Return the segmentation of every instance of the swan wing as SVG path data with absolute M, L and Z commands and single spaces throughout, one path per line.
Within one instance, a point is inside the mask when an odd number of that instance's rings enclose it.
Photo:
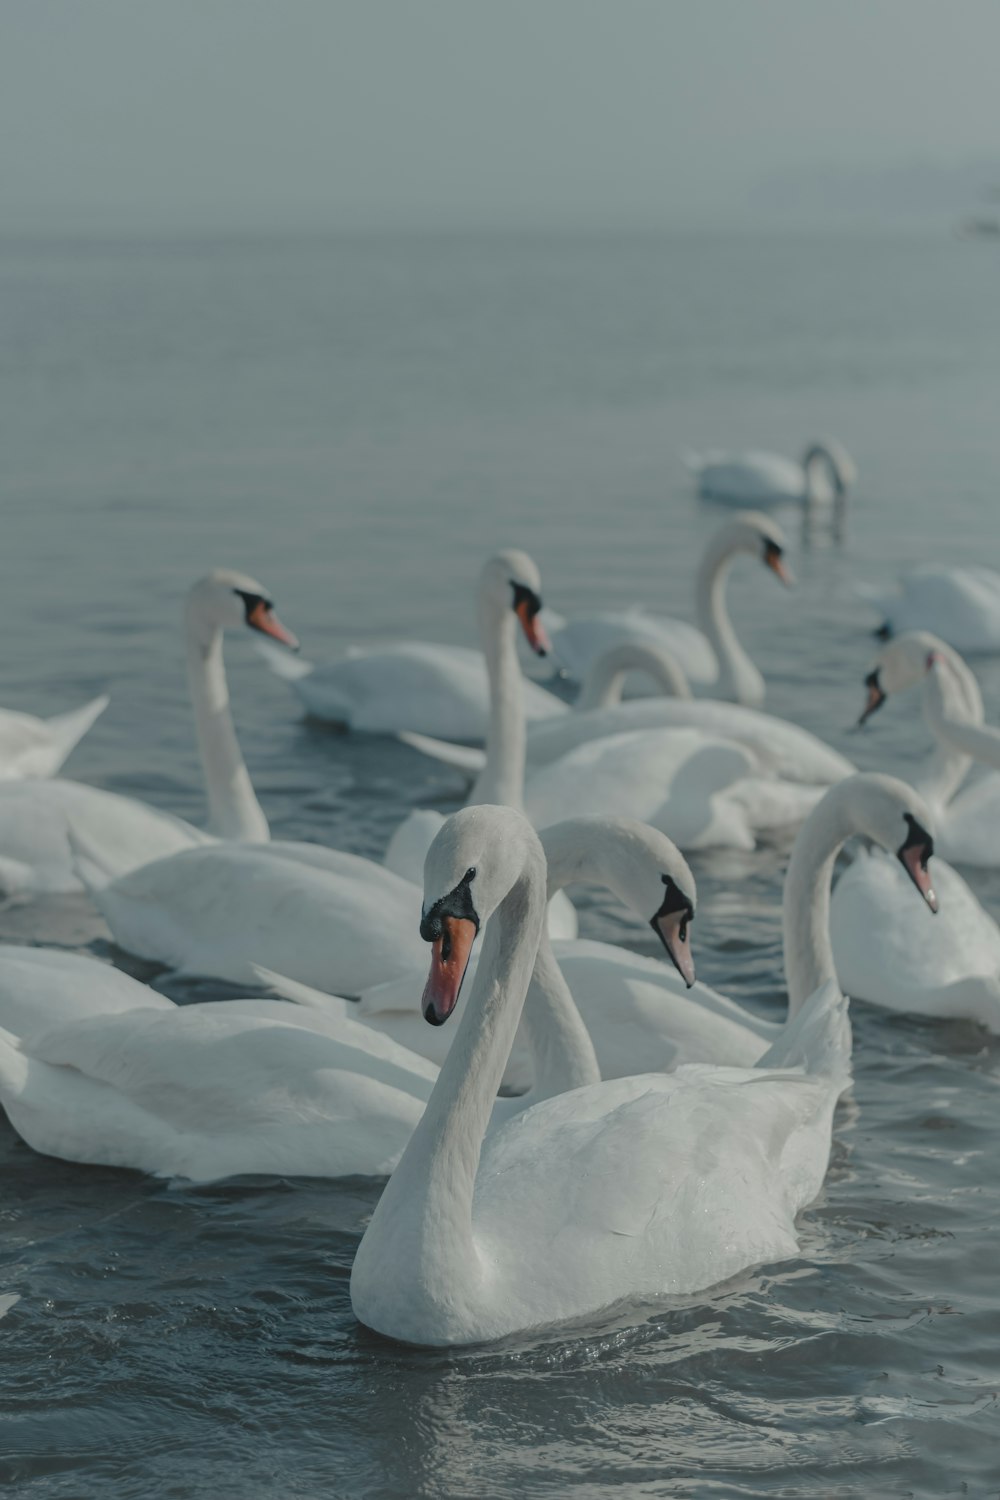
M 704 497 L 748 506 L 803 499 L 805 494 L 805 476 L 801 464 L 777 454 L 750 451 L 736 454 L 718 453 L 706 455 L 698 472 L 698 491 Z
M 555 657 L 572 678 L 582 681 L 594 659 L 613 647 L 628 642 L 657 645 L 672 652 L 689 681 L 710 684 L 718 679 L 718 665 L 711 647 L 701 631 L 681 620 L 633 610 L 606 613 L 569 620 L 552 635 Z

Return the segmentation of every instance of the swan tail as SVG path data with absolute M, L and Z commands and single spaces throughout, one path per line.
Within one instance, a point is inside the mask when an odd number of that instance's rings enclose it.
M 109 695 L 102 694 L 77 709 L 50 717 L 46 722 L 58 758 L 53 760 L 51 774 L 55 774 L 77 744 L 107 707 L 110 701 Z
M 762 1069 L 800 1067 L 810 1076 L 837 1079 L 845 1089 L 850 1081 L 852 1040 L 847 1001 L 835 980 L 830 980 L 815 991 L 806 1001 L 796 1015 L 787 1022 L 770 1048 L 762 1055 L 756 1066 Z
M 288 682 L 295 682 L 310 675 L 315 669 L 314 664 L 265 639 L 254 638 L 251 643 L 253 648 L 275 675 Z
M 467 772 L 471 776 L 477 776 L 482 770 L 486 761 L 485 751 L 481 748 L 456 744 L 409 731 L 401 731 L 398 735 L 399 739 L 427 757 Z

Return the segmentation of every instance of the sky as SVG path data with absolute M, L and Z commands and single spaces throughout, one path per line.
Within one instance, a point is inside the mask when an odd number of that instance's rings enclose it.
M 3 231 L 372 228 L 692 228 L 783 219 L 933 217 L 982 206 L 970 200 L 1000 175 L 1000 0 L 2 0 L 0 7 L 0 197 Z

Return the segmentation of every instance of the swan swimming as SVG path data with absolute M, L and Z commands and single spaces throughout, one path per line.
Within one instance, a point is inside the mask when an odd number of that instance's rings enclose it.
M 855 591 L 878 611 L 882 620 L 877 633 L 887 637 L 915 630 L 929 631 L 960 652 L 989 653 L 1000 651 L 1000 572 L 978 565 L 959 566 L 932 563 L 910 570 L 899 579 L 895 588 L 857 584 Z
M 550 629 L 554 650 L 570 676 L 582 681 L 593 659 L 610 647 L 626 641 L 663 645 L 673 654 L 690 680 L 711 685 L 716 696 L 757 707 L 765 700 L 764 679 L 739 642 L 724 603 L 727 577 L 735 559 L 742 554 L 757 558 L 787 585 L 792 581 L 784 560 L 786 542 L 780 527 L 765 515 L 749 512 L 738 520 L 726 525 L 708 542 L 698 571 L 695 589 L 697 628 L 686 622 L 637 610 L 609 611 L 570 620 Z
M 455 1009 L 472 945 L 484 925 L 483 953 L 458 1031 L 422 1117 L 372 1216 L 354 1260 L 351 1301 L 359 1321 L 388 1337 L 418 1345 L 443 1347 L 481 1342 L 595 1313 L 625 1298 L 637 1303 L 705 1289 L 750 1266 L 796 1254 L 795 1213 L 816 1197 L 826 1171 L 835 1103 L 849 1076 L 849 1058 L 840 1045 L 820 1045 L 804 1067 L 735 1069 L 706 1066 L 598 1083 L 547 1099 L 487 1133 L 493 1102 L 511 1048 L 544 920 L 547 893 L 544 856 L 537 835 L 514 809 L 477 805 L 455 814 L 436 836 L 425 868 L 423 934 L 434 950 L 422 1005 L 428 1021 L 443 1026 Z M 843 1005 L 833 1019 L 846 1027 Z
M 770 452 L 710 452 L 703 455 L 689 455 L 685 462 L 695 477 L 699 495 L 704 498 L 735 505 L 753 507 L 788 502 L 800 503 L 810 508 L 832 502 L 842 514 L 851 489 L 857 480 L 856 465 L 842 444 L 831 438 L 810 443 L 798 462 Z
M 223 658 L 223 631 L 246 627 L 295 648 L 298 642 L 276 617 L 269 595 L 256 580 L 230 569 L 217 569 L 197 582 L 186 596 L 184 630 L 189 682 L 209 810 L 208 832 L 143 802 L 74 781 L 58 779 L 0 783 L 0 892 L 81 890 L 69 829 L 110 873 L 122 874 L 163 855 L 211 842 L 215 837 L 259 842 L 269 838 L 268 824 L 255 796 L 233 729 Z

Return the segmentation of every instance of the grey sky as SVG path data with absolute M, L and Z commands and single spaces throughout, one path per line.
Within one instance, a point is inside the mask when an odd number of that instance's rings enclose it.
M 784 204 L 815 167 L 843 175 L 917 167 L 947 178 L 953 168 L 971 182 L 1000 158 L 1000 0 L 4 0 L 0 10 L 0 195 L 5 229 L 101 225 L 157 227 L 563 224 L 692 225 L 741 219 L 752 206 Z

